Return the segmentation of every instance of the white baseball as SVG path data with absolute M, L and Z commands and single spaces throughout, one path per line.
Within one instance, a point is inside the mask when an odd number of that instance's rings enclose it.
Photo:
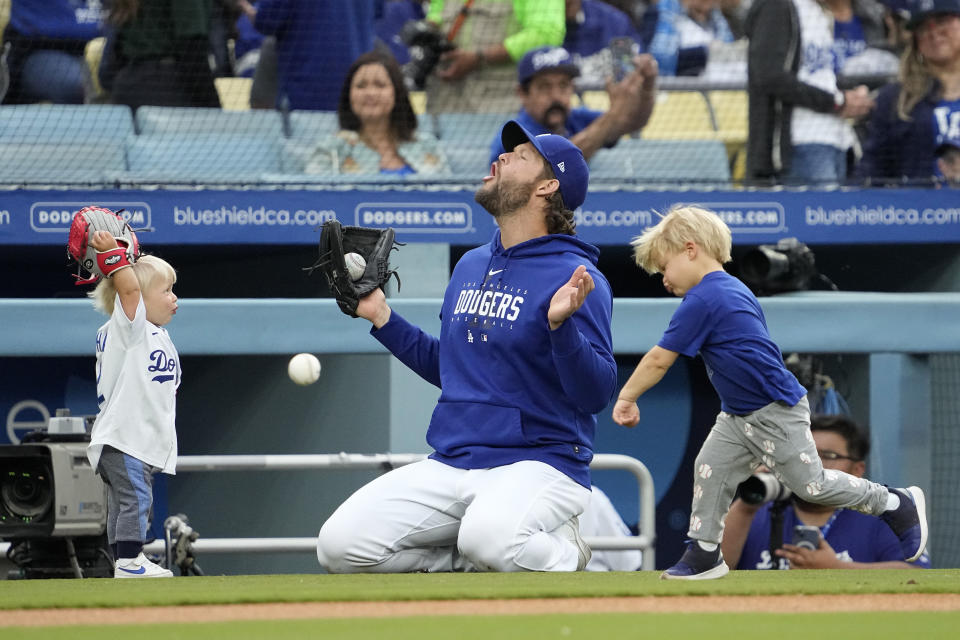
M 344 258 L 350 278 L 355 281 L 361 278 L 366 268 L 366 261 L 362 256 L 353 252 L 344 254 Z
M 288 365 L 288 374 L 291 380 L 298 385 L 305 386 L 314 383 L 319 377 L 321 370 L 321 366 L 320 362 L 314 355 L 307 353 L 299 353 L 291 358 Z

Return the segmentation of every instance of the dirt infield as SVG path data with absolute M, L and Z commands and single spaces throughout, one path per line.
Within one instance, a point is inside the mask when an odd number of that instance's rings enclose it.
M 960 611 L 960 594 L 867 594 L 840 596 L 836 595 L 651 597 L 414 601 L 408 602 L 335 602 L 216 605 L 167 607 L 42 609 L 2 611 L 0 627 L 128 623 L 133 619 L 140 623 L 207 622 L 259 620 L 435 616 L 440 615 L 503 615 L 573 613 L 684 613 L 760 612 L 781 613 L 894 611 Z

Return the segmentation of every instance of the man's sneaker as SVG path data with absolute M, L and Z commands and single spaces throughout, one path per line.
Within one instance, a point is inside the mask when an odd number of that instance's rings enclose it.
M 578 517 L 574 516 L 557 529 L 557 533 L 563 536 L 576 546 L 578 550 L 578 563 L 575 571 L 583 571 L 592 556 L 592 551 L 582 538 L 580 534 Z
M 730 571 L 723 559 L 719 546 L 713 552 L 702 549 L 696 540 L 691 540 L 679 562 L 662 573 L 660 579 L 697 580 L 703 580 L 721 578 Z
M 173 573 L 169 570 L 149 561 L 142 552 L 135 558 L 122 558 L 117 561 L 114 574 L 114 578 L 166 578 L 173 577 Z
M 898 537 L 904 558 L 908 562 L 913 562 L 922 554 L 926 546 L 928 531 L 928 527 L 926 517 L 924 492 L 918 487 L 912 486 L 905 489 L 888 488 L 900 498 L 900 504 L 898 508 L 883 512 L 879 517 L 886 522 Z

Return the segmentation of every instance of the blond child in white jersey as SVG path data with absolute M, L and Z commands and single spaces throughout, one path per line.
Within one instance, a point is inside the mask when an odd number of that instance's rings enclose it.
M 149 561 L 142 552 L 152 507 L 152 476 L 157 470 L 174 475 L 177 456 L 177 443 L 175 427 L 175 401 L 181 375 L 178 353 L 164 327 L 177 311 L 177 298 L 172 289 L 176 276 L 174 269 L 162 259 L 146 254 L 130 265 L 112 271 L 90 294 L 96 308 L 111 317 L 98 331 L 96 351 L 99 413 L 92 429 L 88 455 L 91 465 L 101 476 L 108 489 L 107 536 L 116 561 L 114 578 L 171 577 L 172 572 Z M 99 253 L 118 248 L 117 240 L 108 231 L 95 231 L 89 242 Z

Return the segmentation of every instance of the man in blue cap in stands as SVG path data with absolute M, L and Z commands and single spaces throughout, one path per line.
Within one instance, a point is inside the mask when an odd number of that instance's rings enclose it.
M 652 112 L 656 94 L 657 64 L 650 54 L 635 55 L 632 62 L 633 69 L 617 83 L 610 79 L 607 84 L 610 106 L 608 111 L 602 112 L 580 107 L 573 107 L 574 79 L 580 72 L 569 53 L 561 47 L 543 47 L 527 52 L 518 64 L 518 93 L 522 106 L 515 120 L 533 135 L 549 133 L 566 137 L 579 148 L 587 161 L 600 148 L 614 146 L 619 138 L 642 128 L 647 122 Z M 491 164 L 504 150 L 499 134 L 491 145 Z

